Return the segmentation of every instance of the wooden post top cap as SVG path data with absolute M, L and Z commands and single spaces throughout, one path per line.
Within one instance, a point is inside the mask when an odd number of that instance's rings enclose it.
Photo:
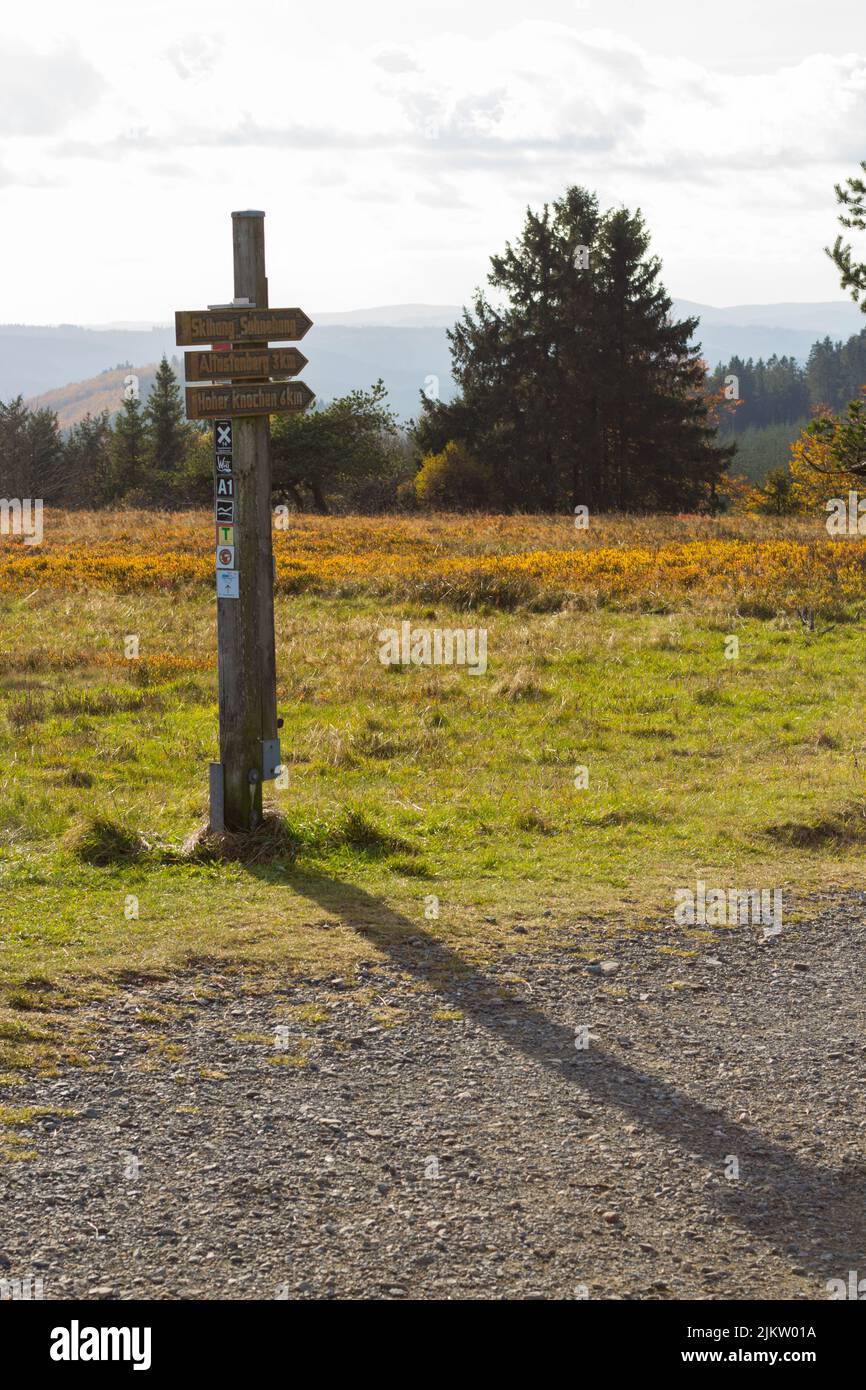
M 264 218 L 266 212 L 258 210 L 244 210 L 242 211 L 233 211 L 231 215 L 234 218 Z

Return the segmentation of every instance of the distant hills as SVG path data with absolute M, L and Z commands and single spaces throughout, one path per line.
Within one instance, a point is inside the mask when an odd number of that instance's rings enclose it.
M 62 429 L 66 429 L 82 420 L 87 414 L 96 415 L 106 409 L 112 417 L 120 408 L 128 374 L 133 373 L 138 377 L 140 400 L 145 401 L 152 388 L 158 364 L 152 363 L 145 366 L 115 368 L 80 382 L 71 383 L 28 399 L 27 405 L 50 409 L 56 413 Z
M 403 420 L 418 416 L 420 390 L 434 387 L 426 379 L 437 378 L 443 399 L 454 393 L 445 328 L 454 323 L 461 309 L 444 306 L 405 305 L 335 314 L 321 313 L 299 346 L 311 363 L 302 377 L 323 402 L 360 387 L 368 387 L 381 376 L 388 388 L 392 407 Z M 131 328 L 112 325 L 88 328 L 70 325 L 50 326 L 0 326 L 0 401 L 22 394 L 31 404 L 58 406 L 46 398 L 68 383 L 75 383 L 70 401 L 75 413 L 86 399 L 86 387 L 92 383 L 95 401 L 114 386 L 99 375 L 123 364 L 152 364 L 164 354 L 182 364 L 182 351 L 175 346 L 173 325 Z M 73 423 L 72 415 L 59 411 L 62 425 Z M 120 409 L 120 394 L 112 408 Z
M 866 328 L 866 317 L 852 301 L 742 305 L 720 308 L 686 300 L 674 300 L 674 311 L 677 318 L 700 317 L 700 324 L 696 336 L 702 345 L 702 354 L 711 368 L 737 355 L 744 359 L 788 355 L 804 363 L 814 342 L 828 336 L 834 341 L 844 341 Z
M 140 374 L 144 396 L 155 364 L 163 354 L 182 362 L 172 325 L 114 323 L 88 327 L 65 324 L 54 326 L 0 325 L 0 401 L 21 394 L 33 404 L 51 405 L 66 427 L 89 411 L 120 409 L 123 378 L 130 369 Z M 302 376 L 323 402 L 383 378 L 393 407 L 403 420 L 418 416 L 420 391 L 435 386 L 428 378 L 437 378 L 440 395 L 446 399 L 454 392 L 446 330 L 460 316 L 460 306 L 409 304 L 312 315 L 315 324 L 299 346 L 310 361 Z M 696 337 L 711 368 L 736 354 L 744 358 L 786 354 L 804 362 L 814 341 L 827 336 L 842 341 L 866 328 L 866 318 L 851 301 L 744 305 L 719 308 L 685 300 L 674 300 L 675 316 L 700 318 Z

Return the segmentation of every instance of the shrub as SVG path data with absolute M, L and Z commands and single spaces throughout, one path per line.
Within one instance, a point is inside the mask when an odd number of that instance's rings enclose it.
M 418 501 L 423 505 L 450 510 L 469 510 L 485 508 L 493 504 L 495 488 L 492 472 L 475 458 L 461 442 L 449 441 L 440 454 L 429 454 L 424 457 L 421 468 L 415 479 L 415 491 Z

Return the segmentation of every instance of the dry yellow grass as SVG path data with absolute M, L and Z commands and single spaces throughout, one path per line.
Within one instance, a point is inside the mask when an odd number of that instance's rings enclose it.
M 575 529 L 571 517 L 513 516 L 460 517 L 435 514 L 393 517 L 289 517 L 286 529 L 275 529 L 278 590 L 344 596 L 363 594 L 445 601 L 460 607 L 483 603 L 496 607 L 563 605 L 665 608 L 674 603 L 717 604 L 761 617 L 807 605 L 829 616 L 851 611 L 866 599 L 866 541 L 828 538 L 820 518 L 774 519 L 739 515 L 719 518 L 600 516 L 585 531 Z M 33 548 L 9 537 L 0 543 L 0 592 L 25 593 L 41 588 L 73 590 L 83 587 L 125 592 L 206 586 L 213 578 L 213 525 L 209 511 L 169 514 L 120 511 L 99 513 L 48 512 L 43 545 Z

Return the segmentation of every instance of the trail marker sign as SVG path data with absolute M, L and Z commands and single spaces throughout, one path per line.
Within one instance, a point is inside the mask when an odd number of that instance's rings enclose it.
M 220 599 L 239 599 L 239 576 L 237 572 L 232 570 L 217 570 L 217 594 Z M 226 829 L 227 825 L 220 827 L 212 825 L 212 829 Z
M 262 821 L 262 782 L 275 777 L 282 764 L 277 719 L 269 414 L 304 410 L 315 398 L 304 382 L 292 380 L 308 361 L 295 347 L 270 347 L 269 338 L 285 343 L 302 338 L 313 324 L 301 308 L 269 309 L 264 250 L 264 212 L 233 212 L 234 299 L 231 304 L 176 312 L 176 344 L 197 349 L 184 354 L 187 381 L 213 383 L 186 387 L 188 418 L 213 420 L 219 694 L 220 762 L 210 764 L 210 824 L 212 830 L 251 831 Z

